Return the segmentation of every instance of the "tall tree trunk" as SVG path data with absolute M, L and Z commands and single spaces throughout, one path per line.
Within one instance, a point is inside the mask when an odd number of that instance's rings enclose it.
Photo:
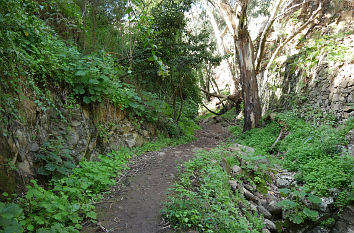
M 240 69 L 240 76 L 242 88 L 242 95 L 244 103 L 244 126 L 243 131 L 249 130 L 258 126 L 261 115 L 261 107 L 259 98 L 258 93 L 258 88 L 255 69 L 254 60 L 254 55 L 252 42 L 247 29 L 245 28 L 240 28 L 237 37 L 235 37 L 235 42 L 236 54 L 237 58 Z
M 92 30 L 92 47 L 93 51 L 95 49 L 95 45 L 96 31 L 97 22 L 96 21 L 96 10 L 97 4 L 96 6 L 96 1 L 94 0 L 92 6 L 92 25 L 93 23 Z

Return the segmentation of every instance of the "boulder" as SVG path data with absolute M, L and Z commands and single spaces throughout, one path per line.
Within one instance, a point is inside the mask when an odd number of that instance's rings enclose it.
M 233 180 L 229 180 L 229 184 L 230 184 L 232 190 L 235 191 L 236 191 L 238 186 L 237 182 Z
M 264 219 L 264 224 L 265 224 L 267 229 L 272 230 L 276 230 L 276 226 L 275 223 L 268 219 Z
M 249 200 L 256 201 L 256 202 L 258 201 L 256 197 L 249 191 L 243 187 L 242 189 L 244 194 L 245 198 Z
M 354 217 L 353 219 L 354 213 L 354 205 L 349 205 L 351 206 L 346 207 L 339 216 L 336 222 L 334 227 L 331 232 L 332 233 L 354 233 Z
M 242 171 L 241 167 L 240 167 L 236 165 L 235 164 L 232 168 L 232 172 L 234 175 L 238 175 L 242 173 Z
M 276 184 L 279 188 L 283 188 L 288 187 L 295 181 L 295 173 L 286 172 L 286 173 L 279 174 L 276 179 Z
M 261 205 L 260 204 L 257 208 L 260 213 L 266 218 L 272 218 L 272 214 L 264 207 Z
M 333 197 L 325 197 L 321 198 L 322 202 L 320 203 L 319 207 L 322 212 L 329 212 L 330 208 L 333 206 L 334 202 L 334 201 Z
M 281 214 L 282 210 L 281 208 L 276 205 L 277 201 L 273 200 L 274 201 L 268 202 L 270 203 L 266 206 L 268 211 L 273 215 L 277 215 Z
M 237 143 L 232 145 L 229 147 L 229 151 L 230 150 L 233 152 L 238 153 L 236 154 L 246 156 L 249 155 L 254 155 L 255 151 L 254 148 L 253 148 L 239 144 L 238 145 Z

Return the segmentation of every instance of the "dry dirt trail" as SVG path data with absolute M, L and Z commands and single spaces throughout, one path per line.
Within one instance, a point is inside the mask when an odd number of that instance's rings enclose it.
M 215 147 L 229 136 L 227 129 L 220 124 L 211 124 L 207 125 L 201 125 L 201 129 L 195 132 L 196 140 L 190 143 L 173 147 L 169 147 L 156 152 L 148 152 L 132 160 L 129 165 L 130 169 L 118 180 L 116 185 L 112 187 L 110 195 L 101 203 L 97 204 L 98 225 L 92 224 L 85 226 L 82 231 L 86 233 L 101 232 L 143 233 L 151 233 L 172 232 L 164 227 L 160 213 L 163 204 L 167 197 L 168 188 L 173 185 L 177 165 L 192 158 L 195 151 L 201 149 L 208 150 Z

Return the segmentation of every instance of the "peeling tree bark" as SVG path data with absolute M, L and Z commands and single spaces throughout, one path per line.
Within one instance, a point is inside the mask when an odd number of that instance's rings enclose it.
M 235 8 L 231 7 L 227 0 L 209 0 L 213 5 L 218 7 L 229 30 L 234 38 L 235 51 L 240 70 L 240 77 L 242 88 L 242 95 L 244 103 L 244 124 L 243 131 L 249 130 L 258 126 L 261 115 L 261 107 L 258 93 L 258 89 L 254 61 L 254 54 L 252 42 L 250 38 L 246 23 L 246 11 L 248 3 L 248 0 L 239 0 L 235 2 Z
M 242 88 L 242 95 L 244 103 L 244 124 L 243 131 L 249 130 L 258 126 L 261 115 L 261 107 L 259 98 L 258 93 L 258 88 L 255 69 L 254 62 L 254 55 L 252 42 L 247 29 L 242 29 L 238 32 L 238 36 L 235 40 L 236 54 L 240 69 L 241 82 Z

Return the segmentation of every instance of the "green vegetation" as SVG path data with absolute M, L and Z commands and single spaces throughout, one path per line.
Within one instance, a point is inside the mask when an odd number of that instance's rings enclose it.
M 48 141 L 43 144 L 41 149 L 39 153 L 35 155 L 36 159 L 36 163 L 41 164 L 41 165 L 38 169 L 38 174 L 41 175 L 53 177 L 60 177 L 64 176 L 69 175 L 71 171 L 75 166 L 73 159 L 70 154 L 70 151 L 67 149 L 63 149 L 63 142 L 61 138 L 53 139 Z
M 170 222 L 175 229 L 195 229 L 201 232 L 261 232 L 263 225 L 262 217 L 256 215 L 247 207 L 246 214 L 242 215 L 237 204 L 241 202 L 247 205 L 246 201 L 240 193 L 232 193 L 229 182 L 230 176 L 218 165 L 221 160 L 224 150 L 222 147 L 209 152 L 205 151 L 199 151 L 193 160 L 184 163 L 183 168 L 177 183 L 171 190 L 171 195 L 165 206 L 163 213 L 164 217 Z
M 191 118 L 195 118 L 200 100 L 196 70 L 203 69 L 203 61 L 213 60 L 216 64 L 220 59 L 212 57 L 211 52 L 212 45 L 208 40 L 208 34 L 204 31 L 199 34 L 191 34 L 185 29 L 186 23 L 183 12 L 191 6 L 189 2 L 177 3 L 171 1 L 160 3 L 148 12 L 138 20 L 132 20 L 136 25 L 135 36 L 138 42 L 135 48 L 129 52 L 129 59 L 117 59 L 114 52 L 95 49 L 87 55 L 87 50 L 80 50 L 81 46 L 86 47 L 88 41 L 76 44 L 64 40 L 60 37 L 65 30 L 54 31 L 50 26 L 58 29 L 49 18 L 48 11 L 77 23 L 89 15 L 80 15 L 80 1 L 70 1 L 71 7 L 56 1 L 41 3 L 29 0 L 11 0 L 1 2 L 0 11 L 2 26 L 0 32 L 0 46 L 1 64 L 0 69 L 2 76 L 0 84 L 0 112 L 1 116 L 0 128 L 3 135 L 7 135 L 7 131 L 11 122 L 25 120 L 18 111 L 23 101 L 28 99 L 34 102 L 43 113 L 52 108 L 56 109 L 58 116 L 64 120 L 53 99 L 53 94 L 60 94 L 59 90 L 64 90 L 67 94 L 61 97 L 69 102 L 88 104 L 107 102 L 118 108 L 128 111 L 130 118 L 151 122 L 168 121 L 158 125 L 177 124 L 183 118 L 183 114 Z M 97 9 L 103 18 L 111 17 L 110 13 Z M 165 67 L 165 72 L 161 78 L 161 66 Z M 100 8 L 90 3 L 86 6 L 92 8 Z M 40 14 L 46 19 L 46 23 L 36 15 Z M 93 12 L 89 12 L 90 17 L 96 17 Z M 86 29 L 92 32 L 98 28 Z M 179 132 L 168 132 L 173 135 Z M 99 43 L 91 45 L 99 47 Z M 133 8 L 129 8 L 128 15 Z M 116 30 L 111 27 L 106 27 L 112 30 Z M 120 18 L 126 13 L 121 13 Z M 107 0 L 107 4 L 113 4 Z
M 19 221 L 19 219 L 23 218 L 23 211 L 17 204 L 13 203 L 4 203 L 0 202 L 0 230 L 3 232 L 15 232 L 22 233 L 23 231 L 22 227 L 21 226 L 18 221 Z M 7 196 L 7 194 L 4 195 Z
M 299 181 L 303 182 L 307 191 L 312 191 L 319 195 L 327 195 L 330 189 L 336 188 L 343 189 L 347 189 L 351 192 L 354 192 L 351 182 L 354 176 L 352 168 L 354 161 L 352 157 L 340 154 L 341 152 L 339 148 L 340 145 L 345 145 L 345 136 L 353 127 L 353 119 L 349 119 L 345 124 L 336 128 L 329 124 L 325 124 L 318 126 L 304 120 L 289 112 L 278 114 L 275 122 L 271 122 L 262 128 L 254 129 L 241 135 L 241 128 L 237 126 L 230 127 L 230 131 L 235 135 L 238 142 L 255 148 L 257 152 L 269 156 L 270 148 L 275 155 L 278 151 L 281 156 L 281 164 L 287 169 L 298 172 L 296 177 Z M 287 131 L 287 136 L 282 140 L 273 148 L 271 148 L 283 126 Z
M 286 199 L 278 202 L 277 205 L 278 206 L 285 210 L 285 217 L 289 219 L 292 222 L 296 224 L 300 224 L 304 222 L 306 218 L 316 221 L 319 215 L 318 211 L 310 209 L 310 208 L 304 205 L 304 201 L 305 202 L 317 205 L 321 203 L 321 199 L 313 194 L 304 192 L 304 191 L 293 188 L 292 190 L 288 189 L 280 189 L 280 194 L 286 196 L 291 195 L 293 199 L 292 200 Z
M 100 155 L 96 161 L 81 161 L 78 167 L 74 168 L 69 175 L 58 179 L 53 178 L 46 189 L 38 185 L 37 181 L 32 180 L 30 185 L 27 186 L 27 191 L 24 197 L 14 199 L 17 203 L 10 203 L 8 204 L 0 203 L 0 211 L 0 229 L 18 229 L 13 232 L 22 232 L 19 229 L 25 229 L 29 232 L 78 232 L 81 228 L 81 222 L 85 219 L 95 220 L 96 216 L 94 203 L 100 200 L 107 191 L 108 187 L 114 184 L 116 180 L 124 170 L 129 169 L 126 164 L 133 155 L 140 155 L 145 152 L 159 150 L 164 147 L 188 142 L 191 138 L 190 137 L 177 139 L 161 138 L 154 142 L 145 144 L 141 147 L 130 149 L 124 148 L 107 155 Z
M 288 58 L 288 61 L 290 69 L 290 73 L 293 74 L 296 70 L 301 69 L 301 79 L 297 84 L 300 89 L 306 86 L 304 79 L 312 73 L 312 69 L 318 65 L 320 56 L 324 58 L 322 62 L 342 62 L 347 60 L 349 61 L 354 58 L 354 54 L 351 48 L 347 46 L 343 45 L 342 40 L 353 32 L 342 32 L 335 34 L 330 34 L 324 35 L 317 31 L 308 42 L 304 38 L 300 38 L 298 46 L 302 46 L 299 53 Z

